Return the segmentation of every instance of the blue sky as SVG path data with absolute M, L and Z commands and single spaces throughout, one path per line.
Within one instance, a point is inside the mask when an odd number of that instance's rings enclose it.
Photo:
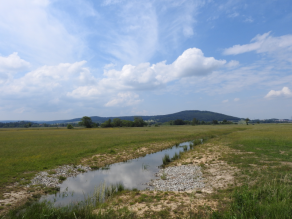
M 0 1 L 0 120 L 43 120 L 66 119 L 88 116 L 161 115 L 186 110 L 207 110 L 240 117 L 259 118 L 292 118 L 292 0 L 270 0 L 262 1 L 240 0 L 147 0 L 143 1 L 133 0 L 71 0 L 16 0 Z

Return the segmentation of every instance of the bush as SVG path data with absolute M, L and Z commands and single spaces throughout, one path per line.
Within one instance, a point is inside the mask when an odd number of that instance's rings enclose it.
M 70 124 L 68 124 L 67 127 L 67 129 L 73 129 L 74 127 Z

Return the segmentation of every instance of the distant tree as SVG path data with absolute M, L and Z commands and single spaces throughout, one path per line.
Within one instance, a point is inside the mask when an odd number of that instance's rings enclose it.
M 92 121 L 90 117 L 84 116 L 84 118 L 83 116 L 81 120 L 78 124 L 81 126 L 85 126 L 87 128 L 91 128 L 92 126 Z
M 102 129 L 103 128 L 112 127 L 112 123 L 110 118 L 109 120 L 108 120 L 101 124 Z
M 248 125 L 250 120 L 251 119 L 247 118 L 244 120 L 246 121 L 246 125 Z
M 67 127 L 67 129 L 73 129 L 74 127 L 73 128 L 72 124 L 68 124 Z
M 195 118 L 194 117 L 191 123 L 193 125 L 198 125 L 199 124 L 199 120 L 198 120 Z
M 122 120 L 122 126 L 125 127 L 133 127 L 134 125 L 135 124 L 131 121 L 127 120 Z
M 112 123 L 113 127 L 122 127 L 123 125 L 122 120 L 119 118 L 114 118 Z
M 218 121 L 217 120 L 213 120 L 212 123 L 214 124 L 218 124 Z
M 137 127 L 142 127 L 148 124 L 140 117 L 134 117 L 134 126 Z
M 181 119 L 177 119 L 172 123 L 175 125 L 184 125 L 185 124 L 183 120 Z

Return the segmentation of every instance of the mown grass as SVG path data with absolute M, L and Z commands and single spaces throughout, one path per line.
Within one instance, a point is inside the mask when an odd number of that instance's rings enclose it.
M 237 183 L 242 185 L 235 188 L 231 195 L 228 195 L 228 191 L 222 191 L 223 195 L 221 198 L 230 196 L 231 200 L 229 207 L 216 211 L 209 215 L 208 218 L 292 218 L 292 153 L 292 124 L 286 124 L 280 125 L 276 124 L 260 125 L 244 131 L 245 132 L 235 132 L 228 135 L 228 138 L 223 138 L 219 140 L 237 151 L 231 155 L 225 155 L 224 159 L 229 163 L 238 167 L 241 171 L 237 176 Z M 200 216 L 206 219 L 206 212 Z
M 164 126 L 160 127 L 126 128 L 114 128 L 103 129 L 99 128 L 91 129 L 54 129 L 50 128 L 46 129 L 0 129 L 0 189 L 0 195 L 6 185 L 13 182 L 28 183 L 30 178 L 37 172 L 48 169 L 52 169 L 59 165 L 79 163 L 82 158 L 97 154 L 109 153 L 108 154 L 118 153 L 123 150 L 149 146 L 152 143 L 159 143 L 166 142 L 175 143 L 211 135 L 220 135 L 229 133 L 241 129 L 237 126 L 231 125 L 229 126 Z

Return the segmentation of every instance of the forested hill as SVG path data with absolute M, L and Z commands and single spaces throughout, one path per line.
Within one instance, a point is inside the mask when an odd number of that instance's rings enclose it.
M 224 119 L 230 121 L 236 121 L 240 120 L 240 118 L 226 115 L 218 113 L 208 111 L 190 110 L 185 110 L 187 111 L 183 111 L 171 114 L 166 115 L 144 116 L 138 116 L 143 118 L 143 120 L 147 121 L 152 120 L 156 122 L 160 122 L 162 123 L 167 122 L 173 120 L 179 119 L 191 121 L 194 117 L 195 118 L 201 121 L 210 121 L 214 120 L 223 121 Z M 92 121 L 102 123 L 109 119 L 119 118 L 123 120 L 128 120 L 133 121 L 135 116 L 129 116 L 109 117 L 105 117 L 91 116 Z M 75 118 L 77 119 L 67 120 L 60 120 L 47 122 L 45 122 L 50 124 L 57 123 L 64 123 L 79 122 L 81 118 Z

